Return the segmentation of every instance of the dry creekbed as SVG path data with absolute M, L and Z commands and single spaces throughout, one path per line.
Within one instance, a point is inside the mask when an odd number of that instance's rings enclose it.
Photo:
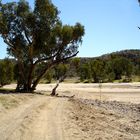
M 131 84 L 102 84 L 101 95 L 99 90 L 98 84 L 61 84 L 58 90 L 58 97 L 50 97 L 49 95 L 51 90 L 54 86 L 54 84 L 44 85 L 39 85 L 36 92 L 43 93 L 43 95 L 29 94 L 0 94 L 0 140 L 140 140 L 140 90 L 139 83 L 135 83 Z M 9 85 L 4 88 L 14 88 L 16 85 Z M 74 98 L 70 97 L 75 94 Z

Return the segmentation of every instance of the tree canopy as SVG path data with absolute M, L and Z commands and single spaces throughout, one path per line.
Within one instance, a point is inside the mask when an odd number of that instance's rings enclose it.
M 4 4 L 0 1 L 0 34 L 4 41 L 7 45 L 7 52 L 17 60 L 19 76 L 18 79 L 17 90 L 29 91 L 33 91 L 36 87 L 42 77 L 47 71 L 49 69 L 55 65 L 67 60 L 77 55 L 79 46 L 82 41 L 82 37 L 84 34 L 84 26 L 77 22 L 74 26 L 68 25 L 63 25 L 59 17 L 59 11 L 55 5 L 49 0 L 35 0 L 34 10 L 31 8 L 26 0 L 19 0 L 19 2 L 12 2 Z M 43 61 L 46 65 L 43 70 L 39 71 L 37 77 L 34 77 L 34 72 L 36 65 L 42 63 Z

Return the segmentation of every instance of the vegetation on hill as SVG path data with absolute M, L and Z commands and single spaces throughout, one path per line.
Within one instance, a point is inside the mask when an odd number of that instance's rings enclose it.
M 80 69 L 80 73 L 82 76 L 82 80 L 84 76 L 84 72 L 88 74 L 89 72 L 91 76 L 85 75 L 86 77 L 83 79 L 87 81 L 98 82 L 100 81 L 105 82 L 112 82 L 115 80 L 119 80 L 123 82 L 127 82 L 131 81 L 134 76 L 140 76 L 140 50 L 123 50 L 125 51 L 121 51 L 103 55 L 99 57 L 93 58 L 79 58 L 80 60 L 80 64 L 81 68 Z M 88 71 L 86 70 L 87 68 L 88 70 Z
M 96 82 L 94 83 L 103 82 L 113 82 L 117 80 L 117 81 L 122 82 L 128 82 L 135 81 L 136 79 L 133 78 L 137 77 L 137 82 L 138 81 L 140 81 L 140 50 L 126 50 L 124 51 L 116 52 L 109 54 L 103 55 L 99 57 L 93 58 L 73 58 L 69 61 L 66 62 L 68 63 L 62 63 L 57 65 L 48 71 L 43 77 L 43 81 L 45 81 L 45 83 L 50 83 L 54 80 L 58 80 L 66 77 L 70 79 L 80 79 L 77 81 L 86 82 Z M 18 78 L 18 71 L 16 61 L 12 59 L 11 60 L 5 59 L 4 60 L 0 60 L 0 84 L 1 86 L 5 84 L 7 84 Z M 36 77 L 39 71 L 42 71 L 46 65 L 46 63 L 40 63 L 36 68 L 34 73 L 34 77 Z

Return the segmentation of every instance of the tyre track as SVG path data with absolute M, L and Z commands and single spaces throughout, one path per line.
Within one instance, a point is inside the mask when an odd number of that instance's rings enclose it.
M 39 96 L 34 98 L 22 105 L 10 111 L 1 119 L 0 120 L 0 140 L 65 140 L 63 126 L 63 107 L 66 99 L 49 97 L 45 96 Z

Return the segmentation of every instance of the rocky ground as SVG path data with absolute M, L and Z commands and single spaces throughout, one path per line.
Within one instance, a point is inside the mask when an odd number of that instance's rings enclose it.
M 100 102 L 99 100 L 95 100 L 75 99 L 77 100 L 73 99 L 69 101 L 69 108 L 70 114 L 68 118 L 69 120 L 68 122 L 73 124 L 73 127 L 69 128 L 69 124 L 67 124 L 67 129 L 71 131 L 71 136 L 70 134 L 71 139 L 76 140 L 84 139 L 91 140 L 139 140 L 140 138 L 140 104 L 124 103 L 123 102 L 109 101 L 105 102 L 105 101 Z M 74 130 L 72 129 L 75 128 Z

